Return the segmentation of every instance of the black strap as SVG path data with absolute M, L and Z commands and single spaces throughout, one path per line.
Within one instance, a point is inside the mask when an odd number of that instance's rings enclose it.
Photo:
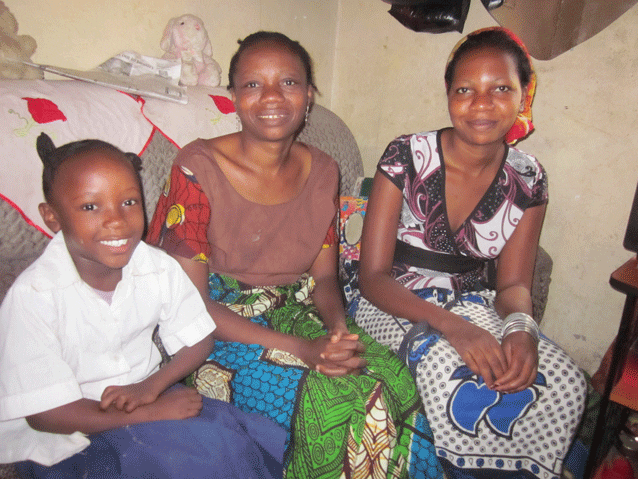
M 411 245 L 397 239 L 395 248 L 394 259 L 394 263 L 401 263 L 416 267 L 447 273 L 464 273 L 483 268 L 485 264 L 488 260 L 482 260 L 475 258 L 459 255 L 454 255 L 428 251 Z

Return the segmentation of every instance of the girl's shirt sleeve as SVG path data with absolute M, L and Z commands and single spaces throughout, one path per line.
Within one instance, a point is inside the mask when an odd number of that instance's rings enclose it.
M 160 247 L 169 253 L 201 262 L 207 262 L 211 252 L 210 245 L 207 236 L 211 211 L 209 202 L 193 173 L 183 166 L 174 165 L 159 200 L 147 234 L 147 242 Z

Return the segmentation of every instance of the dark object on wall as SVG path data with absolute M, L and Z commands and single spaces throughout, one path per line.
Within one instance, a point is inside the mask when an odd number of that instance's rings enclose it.
M 496 1 L 482 0 L 483 5 L 487 8 L 492 17 L 502 26 L 511 30 L 524 41 L 532 57 L 541 60 L 549 60 L 565 52 L 588 39 L 604 29 L 638 2 L 637 0 L 503 0 L 501 6 L 495 6 Z
M 637 186 L 629 216 L 628 222 L 624 239 L 623 244 L 624 248 L 634 252 L 638 252 L 638 186 Z
M 383 0 L 387 3 L 392 3 L 389 13 L 403 25 L 416 32 L 441 33 L 453 31 L 462 32 L 465 21 L 469 10 L 470 0 Z

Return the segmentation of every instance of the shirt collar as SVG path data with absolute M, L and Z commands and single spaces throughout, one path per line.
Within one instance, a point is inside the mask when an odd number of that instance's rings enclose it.
M 52 239 L 39 259 L 40 273 L 34 281 L 34 287 L 40 291 L 67 287 L 75 283 L 83 282 L 77 270 L 65 243 L 63 234 L 60 230 Z M 152 247 L 141 241 L 136 248 L 129 262 L 122 270 L 122 281 L 134 276 L 139 276 L 162 272 L 163 268 L 150 252 Z

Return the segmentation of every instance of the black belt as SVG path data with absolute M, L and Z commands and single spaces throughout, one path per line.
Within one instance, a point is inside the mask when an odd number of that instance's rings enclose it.
M 489 260 L 482 260 L 461 255 L 454 255 L 428 251 L 411 245 L 397 239 L 396 243 L 394 257 L 394 262 L 445 273 L 465 273 L 483 268 Z

